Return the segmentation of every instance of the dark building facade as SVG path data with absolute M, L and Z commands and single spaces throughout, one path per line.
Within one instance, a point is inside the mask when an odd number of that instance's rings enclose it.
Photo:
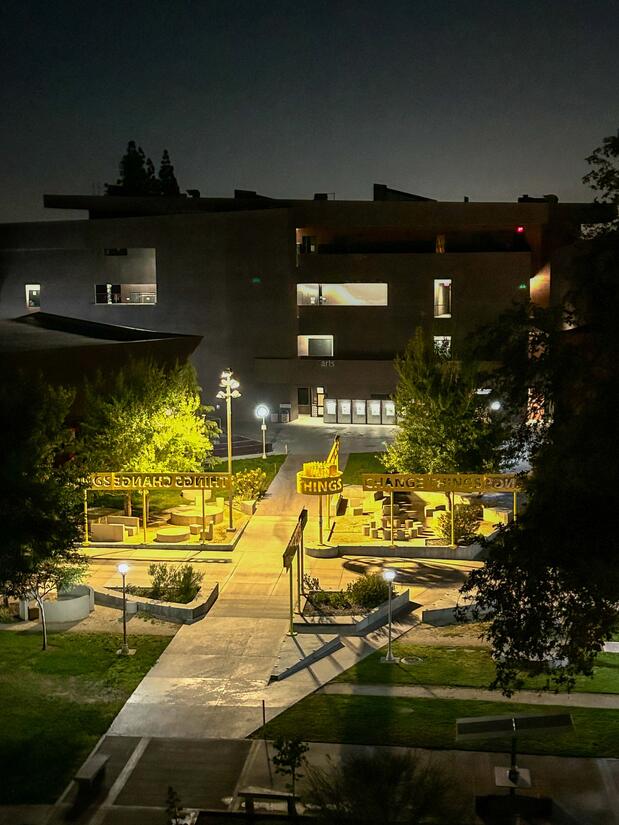
M 243 397 L 235 404 L 238 417 L 250 419 L 256 403 L 263 402 L 293 419 L 299 414 L 325 416 L 325 420 L 389 422 L 392 405 L 382 403 L 395 390 L 394 358 L 419 326 L 434 344 L 449 348 L 455 358 L 466 336 L 516 301 L 550 302 L 554 255 L 578 236 L 581 224 L 604 221 L 605 211 L 593 205 L 557 203 L 555 198 L 522 198 L 516 203 L 437 202 L 376 185 L 373 201 L 335 201 L 318 194 L 313 201 L 275 200 L 240 190 L 230 199 L 45 196 L 47 207 L 86 210 L 88 219 L 0 226 L 0 318 L 11 318 L 37 310 L 94 322 L 202 337 L 193 357 L 206 403 L 213 403 L 221 370 L 230 366 L 240 380 Z

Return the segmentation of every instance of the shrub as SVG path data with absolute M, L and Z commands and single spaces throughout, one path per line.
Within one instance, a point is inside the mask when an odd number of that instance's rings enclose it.
M 0 624 L 7 623 L 11 623 L 14 621 L 14 617 L 11 612 L 9 608 L 5 606 L 0 606 Z
M 196 571 L 191 564 L 183 564 L 169 567 L 165 564 L 151 564 L 147 570 L 151 578 L 151 586 L 149 590 L 149 598 L 172 602 L 187 603 L 193 600 L 199 592 L 204 575 L 202 572 Z
M 346 589 L 346 594 L 353 605 L 367 609 L 372 609 L 377 607 L 388 599 L 389 590 L 389 586 L 380 573 L 365 575 L 353 582 L 349 583 Z
M 474 504 L 472 505 L 456 505 L 454 512 L 454 540 L 456 544 L 461 543 L 469 544 L 475 539 L 482 515 L 482 510 L 480 505 Z M 446 512 L 438 517 L 439 536 L 447 541 L 451 541 L 451 512 Z
M 266 472 L 259 468 L 242 471 L 234 475 L 234 497 L 241 500 L 251 500 L 259 498 L 261 494 L 265 491 L 268 485 Z

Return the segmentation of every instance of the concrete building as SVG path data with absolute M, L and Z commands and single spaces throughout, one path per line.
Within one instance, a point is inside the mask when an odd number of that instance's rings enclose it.
M 231 367 L 241 382 L 243 397 L 235 405 L 236 416 L 249 419 L 256 403 L 262 400 L 283 417 L 304 414 L 324 417 L 327 421 L 387 423 L 393 422 L 393 405 L 386 401 L 396 385 L 392 361 L 418 327 L 456 357 L 465 337 L 515 302 L 530 298 L 543 305 L 551 300 L 554 255 L 578 236 L 581 224 L 607 220 L 605 208 L 587 204 L 559 204 L 553 196 L 536 199 L 524 196 L 514 203 L 439 202 L 376 185 L 373 201 L 335 201 L 319 193 L 313 200 L 280 200 L 236 190 L 234 198 L 45 196 L 46 207 L 86 211 L 88 219 L 0 225 L 0 318 L 11 318 L 40 311 L 100 323 L 202 337 L 193 355 L 206 403 L 214 403 L 221 368 Z

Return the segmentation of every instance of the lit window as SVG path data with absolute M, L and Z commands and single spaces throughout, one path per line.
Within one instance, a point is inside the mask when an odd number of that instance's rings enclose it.
M 451 279 L 434 279 L 434 318 L 451 318 L 451 289 L 452 283 Z
M 388 285 L 384 283 L 329 283 L 327 284 L 297 284 L 297 305 L 360 306 L 388 306 Z
M 298 345 L 298 357 L 332 357 L 334 353 L 333 340 L 333 335 L 300 335 L 297 337 Z
M 445 253 L 445 234 L 437 234 L 435 242 L 435 253 L 440 254 Z
M 26 306 L 29 308 L 40 308 L 40 284 L 26 284 L 25 286 Z
M 157 300 L 157 284 L 113 284 L 107 283 L 95 285 L 95 303 L 100 304 L 156 304 Z
M 435 351 L 440 354 L 446 357 L 451 357 L 451 336 L 433 336 L 434 347 Z

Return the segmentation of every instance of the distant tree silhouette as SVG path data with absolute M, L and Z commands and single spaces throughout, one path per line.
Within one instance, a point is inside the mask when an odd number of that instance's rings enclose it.
M 105 183 L 105 195 L 180 195 L 180 190 L 175 175 L 173 166 L 167 149 L 163 151 L 158 177 L 155 171 L 155 167 L 150 157 L 146 157 L 142 147 L 137 146 L 136 142 L 132 140 L 128 143 L 126 152 L 121 159 L 119 166 L 119 177 L 115 184 Z
M 145 169 L 146 173 L 145 188 L 145 194 L 160 194 L 161 192 L 160 183 L 155 174 L 155 167 L 150 157 L 146 159 Z
M 159 173 L 160 194 L 165 195 L 176 195 L 180 194 L 179 186 L 174 173 L 174 167 L 171 163 L 169 154 L 167 149 L 164 149 L 161 161 Z

